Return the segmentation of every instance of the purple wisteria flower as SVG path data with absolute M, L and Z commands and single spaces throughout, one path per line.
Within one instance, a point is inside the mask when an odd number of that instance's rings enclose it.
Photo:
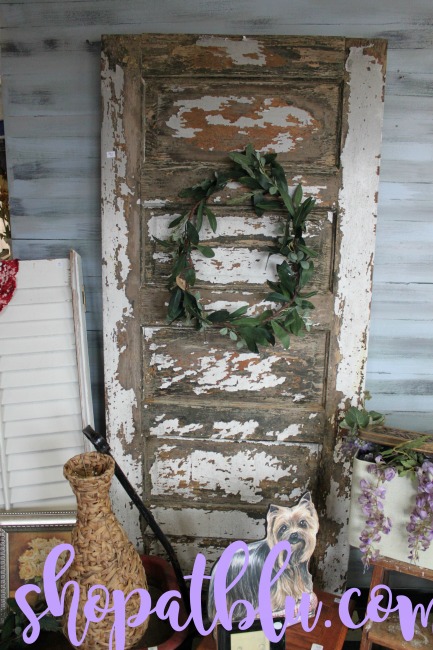
M 418 562 L 420 550 L 427 551 L 433 538 L 433 461 L 425 460 L 420 468 L 419 466 L 416 471 L 418 482 L 417 494 L 414 508 L 410 516 L 410 521 L 406 528 L 408 532 L 409 559 L 414 562 Z
M 395 468 L 391 467 L 385 467 L 379 464 L 373 464 L 368 466 L 368 472 L 374 476 L 371 480 L 363 479 L 360 480 L 361 494 L 358 499 L 362 511 L 366 518 L 365 526 L 360 535 L 360 542 L 361 559 L 363 563 L 365 571 L 373 560 L 378 556 L 379 551 L 374 545 L 381 541 L 381 534 L 389 534 L 392 526 L 391 519 L 384 514 L 384 501 L 386 494 L 386 486 L 383 484 L 392 480 L 396 474 Z M 381 459 L 377 462 L 382 462 Z

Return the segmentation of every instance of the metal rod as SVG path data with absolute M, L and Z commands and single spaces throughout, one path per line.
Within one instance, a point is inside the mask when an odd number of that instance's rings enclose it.
M 171 563 L 176 576 L 187 614 L 190 614 L 190 605 L 189 590 L 181 569 L 175 552 L 169 541 L 150 512 L 145 505 L 112 455 L 110 447 L 107 441 L 102 435 L 95 432 L 91 426 L 88 426 L 83 429 L 83 433 L 94 446 L 98 452 L 111 456 L 115 462 L 115 475 L 128 495 L 156 536 L 165 550 Z

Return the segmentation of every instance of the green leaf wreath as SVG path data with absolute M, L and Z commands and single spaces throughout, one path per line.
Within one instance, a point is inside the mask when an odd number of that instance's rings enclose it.
M 302 185 L 298 184 L 291 196 L 283 167 L 277 161 L 277 153 L 262 154 L 249 145 L 243 153 L 233 152 L 229 154 L 232 163 L 230 171 L 215 172 L 212 176 L 180 192 L 179 197 L 191 199 L 191 206 L 169 224 L 172 233 L 168 240 L 153 239 L 161 246 L 172 253 L 173 263 L 168 281 L 170 296 L 167 317 L 168 323 L 182 319 L 194 325 L 197 330 L 216 325 L 220 327 L 220 333 L 237 342 L 237 348 L 245 347 L 258 354 L 258 345 L 266 347 L 280 341 L 284 348 L 289 348 L 291 336 L 302 336 L 310 329 L 309 315 L 314 306 L 308 299 L 317 292 L 303 292 L 315 272 L 313 260 L 318 254 L 305 244 L 304 237 L 307 219 L 316 204 L 312 197 L 303 199 Z M 259 216 L 267 212 L 282 213 L 282 231 L 275 243 L 268 248 L 269 255 L 278 254 L 286 258 L 276 266 L 278 278 L 275 282 L 267 281 L 271 291 L 265 299 L 278 305 L 275 309 L 267 309 L 256 315 L 254 306 L 244 306 L 231 313 L 227 310 L 205 311 L 200 301 L 200 295 L 195 289 L 196 275 L 191 252 L 197 251 L 207 258 L 214 257 L 214 249 L 200 242 L 200 232 L 206 219 L 213 232 L 217 232 L 217 217 L 208 205 L 210 197 L 234 180 L 249 190 L 240 200 L 250 199 L 253 211 Z M 255 315 L 247 315 L 249 308 Z

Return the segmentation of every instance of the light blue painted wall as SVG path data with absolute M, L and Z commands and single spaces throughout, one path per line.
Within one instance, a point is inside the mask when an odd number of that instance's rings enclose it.
M 14 255 L 23 259 L 66 255 L 71 246 L 82 255 L 87 294 L 90 349 L 95 401 L 101 423 L 102 399 L 100 216 L 100 92 L 99 69 L 100 38 L 102 33 L 178 32 L 195 33 L 332 35 L 387 38 L 389 45 L 382 160 L 367 387 L 374 396 L 369 406 L 388 414 L 388 424 L 433 433 L 433 7 L 430 0 L 365 0 L 361 3 L 354 0 L 218 0 L 209 3 L 197 0 L 45 0 L 19 0 L 0 4 L 3 94 L 10 188 Z

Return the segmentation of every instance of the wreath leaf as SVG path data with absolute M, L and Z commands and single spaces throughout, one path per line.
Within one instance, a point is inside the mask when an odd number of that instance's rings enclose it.
M 313 278 L 315 270 L 313 259 L 317 257 L 317 252 L 306 245 L 303 236 L 308 218 L 316 205 L 313 197 L 304 198 L 302 186 L 298 184 L 291 195 L 284 169 L 277 160 L 277 154 L 257 152 L 250 143 L 243 152 L 231 152 L 229 156 L 232 166 L 230 171 L 217 171 L 209 178 L 179 192 L 181 198 L 191 199 L 191 207 L 171 221 L 168 227 L 172 229 L 184 224 L 182 228 L 165 241 L 154 237 L 154 241 L 173 255 L 173 265 L 168 280 L 170 299 L 167 312 L 168 323 L 181 318 L 198 330 L 213 325 L 217 326 L 221 335 L 227 335 L 239 350 L 246 346 L 251 352 L 259 353 L 258 346 L 267 347 L 279 341 L 285 349 L 289 348 L 292 335 L 303 336 L 310 328 L 309 314 L 315 305 L 306 299 L 316 295 L 315 291 L 300 292 Z M 207 203 L 214 194 L 224 189 L 228 182 L 235 182 L 251 191 L 228 201 L 232 204 L 241 204 L 249 197 L 254 213 L 260 216 L 267 212 L 281 216 L 284 229 L 273 245 L 268 247 L 269 257 L 276 254 L 285 258 L 282 262 L 276 265 L 277 279 L 266 283 L 271 289 L 264 300 L 278 304 L 275 309 L 266 308 L 253 316 L 247 316 L 247 311 L 255 306 L 245 305 L 231 312 L 225 309 L 212 312 L 205 312 L 198 293 L 193 294 L 188 290 L 195 285 L 196 277 L 191 251 L 196 250 L 207 259 L 216 256 L 213 248 L 200 242 L 200 233 L 205 215 L 213 233 L 217 232 L 217 217 Z

